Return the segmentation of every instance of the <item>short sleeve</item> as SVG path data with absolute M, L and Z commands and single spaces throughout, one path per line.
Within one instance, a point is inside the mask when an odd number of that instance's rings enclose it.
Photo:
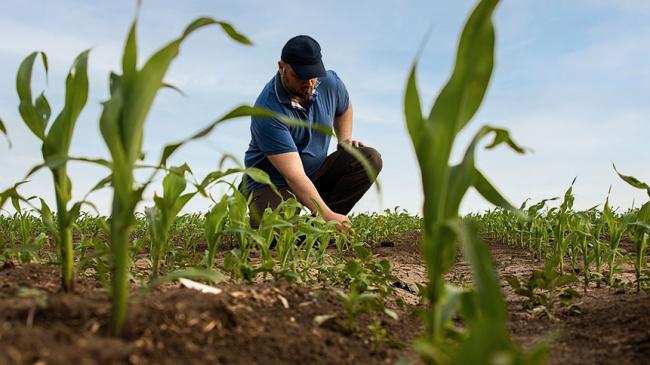
M 251 131 L 252 137 L 262 152 L 266 155 L 271 155 L 289 152 L 297 152 L 298 150 L 292 137 L 287 125 L 281 121 L 275 118 L 263 117 L 252 117 L 251 124 Z
M 338 116 L 344 113 L 348 109 L 349 103 L 349 95 L 345 85 L 335 72 L 333 73 L 335 78 L 336 88 L 335 87 L 336 93 L 336 103 L 335 116 Z

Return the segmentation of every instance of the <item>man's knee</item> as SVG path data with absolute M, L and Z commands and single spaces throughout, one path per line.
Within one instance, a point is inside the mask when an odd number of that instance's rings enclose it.
M 375 148 L 365 146 L 360 148 L 360 150 L 363 154 L 368 160 L 376 171 L 374 172 L 378 175 L 381 170 L 383 166 L 383 162 L 380 154 Z

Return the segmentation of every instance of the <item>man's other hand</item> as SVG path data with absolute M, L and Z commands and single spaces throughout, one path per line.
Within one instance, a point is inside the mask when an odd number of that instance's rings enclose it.
M 337 221 L 337 229 L 342 232 L 344 231 L 348 231 L 352 234 L 352 227 L 351 223 L 349 219 L 346 215 L 336 213 L 336 212 L 332 211 L 325 213 L 323 217 L 325 221 Z
M 365 147 L 365 145 L 363 142 L 355 140 L 351 140 L 347 139 L 349 140 L 343 140 L 338 143 L 337 148 L 337 149 L 341 149 L 341 144 L 348 144 L 358 148 Z

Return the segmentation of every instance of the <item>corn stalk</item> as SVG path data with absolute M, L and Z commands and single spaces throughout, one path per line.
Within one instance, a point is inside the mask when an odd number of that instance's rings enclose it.
M 51 115 L 51 108 L 48 101 L 43 92 L 34 100 L 32 99 L 31 80 L 35 60 L 40 55 L 44 65 L 46 76 L 48 69 L 47 58 L 44 52 L 34 52 L 24 59 L 19 68 L 16 81 L 17 90 L 20 101 L 19 110 L 22 119 L 35 136 L 42 141 L 42 154 L 44 162 L 43 166 L 49 167 L 53 177 L 57 208 L 56 225 L 50 209 L 42 198 L 40 211 L 44 222 L 54 237 L 61 262 L 62 274 L 62 290 L 67 291 L 73 290 L 74 276 L 74 256 L 72 242 L 72 226 L 79 213 L 82 202 L 77 202 L 68 211 L 68 204 L 71 199 L 71 191 L 72 185 L 67 173 L 68 154 L 75 125 L 79 115 L 86 103 L 88 96 L 88 86 L 87 65 L 89 49 L 79 54 L 75 60 L 67 76 L 64 106 L 46 133 L 46 129 Z
M 103 105 L 103 111 L 100 120 L 100 131 L 112 157 L 112 172 L 113 198 L 111 218 L 111 246 L 113 259 L 112 296 L 112 328 L 115 335 L 122 335 L 127 315 L 129 260 L 128 249 L 130 232 L 134 224 L 134 211 L 147 185 L 136 185 L 133 173 L 137 161 L 141 158 L 144 123 L 158 90 L 166 86 L 163 79 L 172 61 L 177 57 L 181 43 L 193 32 L 208 25 L 219 25 L 233 39 L 241 43 L 250 44 L 249 40 L 237 32 L 229 24 L 209 18 L 198 18 L 187 27 L 182 35 L 162 48 L 149 58 L 139 70 L 137 66 L 136 19 L 132 24 L 126 42 L 122 62 L 122 74 L 110 73 L 110 97 Z M 165 148 L 161 164 L 182 144 L 182 142 Z M 219 121 L 238 116 L 245 115 L 237 112 L 231 112 Z M 203 131 L 203 136 L 210 132 L 218 122 L 214 122 L 210 129 Z
M 518 153 L 525 152 L 511 138 L 507 130 L 488 126 L 482 127 L 472 140 L 461 163 L 450 167 L 449 159 L 456 136 L 468 123 L 479 107 L 485 94 L 492 73 L 495 37 L 491 17 L 498 0 L 483 0 L 478 3 L 468 20 L 461 35 L 454 69 L 451 77 L 436 99 L 428 117 L 423 116 L 415 78 L 417 62 L 412 67 L 406 88 L 404 104 L 407 127 L 419 162 L 424 193 L 423 253 L 427 267 L 428 285 L 424 294 L 429 306 L 425 319 L 425 335 L 418 345 L 420 352 L 429 363 L 473 364 L 494 362 L 505 354 L 511 363 L 521 361 L 509 339 L 505 304 L 486 244 L 480 238 L 474 222 L 460 220 L 459 209 L 462 198 L 470 187 L 474 187 L 482 196 L 495 205 L 517 212 L 496 190 L 475 165 L 475 151 L 482 139 L 489 135 L 495 135 L 489 148 L 505 143 Z M 475 287 L 473 292 L 458 288 L 444 281 L 444 275 L 454 264 L 457 240 L 462 243 L 464 254 L 471 266 Z M 468 325 L 458 344 L 450 340 L 448 329 L 452 326 L 452 319 L 459 310 Z

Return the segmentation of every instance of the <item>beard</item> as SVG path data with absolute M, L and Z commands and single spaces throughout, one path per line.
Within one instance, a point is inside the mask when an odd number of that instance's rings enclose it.
M 300 99 L 301 101 L 306 102 L 310 102 L 312 98 L 313 89 L 309 89 L 296 92 L 291 92 L 292 95 Z
M 314 89 L 314 88 L 310 87 L 303 89 L 294 88 L 285 86 L 285 88 L 291 96 L 295 97 L 301 100 L 306 102 L 311 101 Z
M 286 76 L 281 73 L 281 78 L 282 84 L 289 95 L 298 99 L 304 102 L 310 102 L 312 98 L 315 87 L 309 86 L 306 88 L 299 88 L 291 86 L 289 83 Z

